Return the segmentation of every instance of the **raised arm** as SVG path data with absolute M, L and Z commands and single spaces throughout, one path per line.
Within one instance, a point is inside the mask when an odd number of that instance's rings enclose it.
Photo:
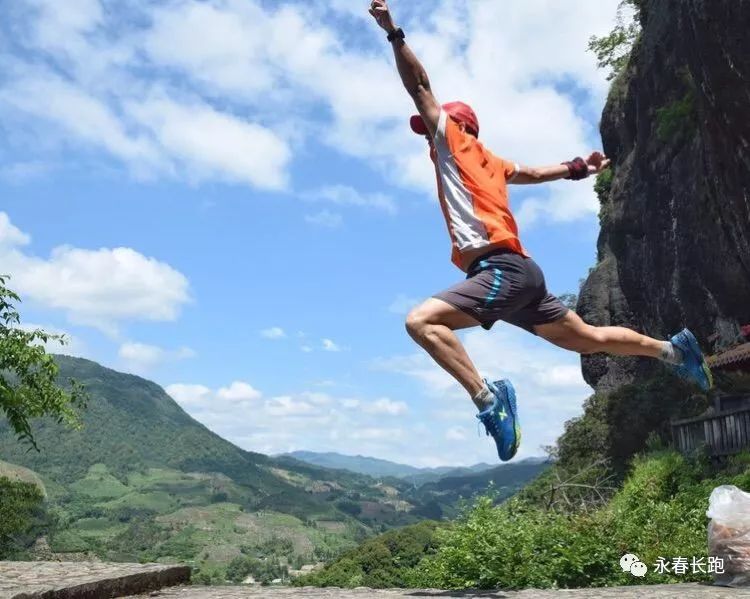
M 414 102 L 418 111 L 431 135 L 435 134 L 440 113 L 440 106 L 433 96 L 425 69 L 403 39 L 403 32 L 399 35 L 400 30 L 395 25 L 386 0 L 372 0 L 369 11 L 380 27 L 388 33 L 393 49 L 399 74 L 404 86 Z
M 578 158 L 566 163 L 551 166 L 535 167 L 521 166 L 519 171 L 508 183 L 519 184 L 537 184 L 562 179 L 581 179 L 591 175 L 597 174 L 609 167 L 611 161 L 599 152 L 594 152 L 586 159 Z

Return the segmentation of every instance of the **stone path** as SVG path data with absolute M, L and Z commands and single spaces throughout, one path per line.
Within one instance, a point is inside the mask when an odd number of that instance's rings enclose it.
M 190 582 L 190 568 L 183 566 L 177 566 L 129 564 L 115 564 L 87 562 L 0 562 L 0 599 L 97 599 L 105 597 L 119 597 L 152 591 L 173 585 Z
M 172 599 L 256 599 L 260 598 L 281 599 L 363 599 L 369 597 L 377 599 L 399 598 L 424 599 L 474 598 L 479 599 L 627 599 L 655 598 L 660 599 L 733 599 L 737 597 L 750 597 L 750 589 L 731 589 L 693 584 L 623 587 L 571 590 L 527 590 L 516 592 L 417 590 L 390 589 L 386 590 L 321 588 L 267 587 L 254 586 L 234 587 L 173 586 L 188 583 L 190 575 L 189 567 L 181 566 L 94 563 L 86 562 L 0 562 L 0 599 L 101 599 L 117 597 Z
M 694 584 L 617 587 L 603 589 L 555 590 L 527 590 L 515 592 L 468 591 L 416 590 L 388 589 L 390 590 L 319 588 L 220 587 L 174 587 L 149 597 L 159 599 L 256 599 L 260 598 L 279 599 L 364 599 L 370 597 L 377 599 L 399 598 L 424 599 L 474 598 L 479 599 L 638 599 L 646 598 L 665 599 L 733 599 L 739 597 L 750 597 L 750 589 L 732 589 Z M 145 595 L 141 597 L 132 599 L 145 599 Z

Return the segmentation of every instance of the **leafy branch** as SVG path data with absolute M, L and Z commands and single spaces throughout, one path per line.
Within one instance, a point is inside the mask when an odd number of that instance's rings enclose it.
M 592 36 L 589 40 L 588 49 L 596 54 L 599 68 L 609 68 L 610 72 L 607 77 L 608 81 L 614 79 L 628 63 L 633 46 L 641 31 L 640 20 L 640 6 L 641 0 L 622 0 L 618 6 L 615 27 L 608 35 L 600 37 Z
M 31 419 L 47 416 L 54 418 L 58 423 L 78 428 L 80 424 L 78 410 L 85 407 L 86 395 L 81 385 L 72 379 L 67 390 L 61 388 L 57 383 L 58 368 L 52 356 L 46 353 L 44 345 L 52 340 L 64 344 L 68 341 L 63 335 L 52 334 L 40 329 L 28 331 L 20 327 L 20 315 L 13 304 L 21 302 L 20 296 L 5 286 L 9 276 L 0 275 L 0 412 L 4 413 L 10 426 L 20 440 L 38 450 L 31 428 Z

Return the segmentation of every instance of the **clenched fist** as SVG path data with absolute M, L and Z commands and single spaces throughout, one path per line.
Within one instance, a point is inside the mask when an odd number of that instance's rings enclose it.
M 372 0 L 370 7 L 369 12 L 373 17 L 381 28 L 388 32 L 390 32 L 396 29 L 393 19 L 388 6 L 386 0 Z

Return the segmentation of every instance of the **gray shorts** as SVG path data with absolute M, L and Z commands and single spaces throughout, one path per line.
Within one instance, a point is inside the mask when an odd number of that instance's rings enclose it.
M 557 298 L 548 292 L 542 271 L 532 259 L 506 250 L 498 250 L 490 253 L 474 262 L 469 269 L 466 280 L 444 291 L 432 296 L 451 305 L 476 319 L 488 331 L 496 321 L 501 320 L 534 333 L 534 326 L 554 322 L 567 314 L 568 308 Z

